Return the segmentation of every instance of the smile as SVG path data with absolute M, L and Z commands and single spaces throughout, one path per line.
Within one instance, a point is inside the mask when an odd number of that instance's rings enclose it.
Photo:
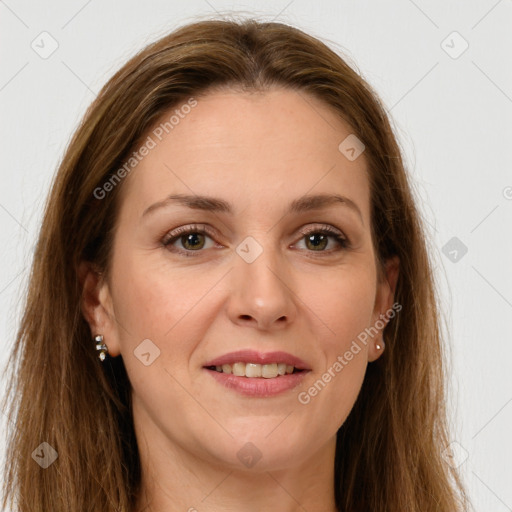
M 271 363 L 267 364 L 251 363 L 237 362 L 233 364 L 226 364 L 206 367 L 207 369 L 226 374 L 232 374 L 239 377 L 256 378 L 263 378 L 268 379 L 286 375 L 303 371 L 296 368 L 292 365 L 288 365 L 285 363 Z

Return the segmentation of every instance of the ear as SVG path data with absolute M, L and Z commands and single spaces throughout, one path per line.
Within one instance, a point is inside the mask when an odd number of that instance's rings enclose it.
M 108 284 L 101 272 L 90 262 L 82 261 L 79 266 L 78 271 L 78 276 L 82 292 L 81 297 L 81 307 L 82 313 L 89 325 L 91 330 L 91 344 L 94 337 L 99 334 L 103 335 L 104 341 L 108 348 L 108 354 L 112 357 L 118 356 L 120 352 L 119 336 L 113 308 L 112 298 Z
M 399 272 L 399 259 L 396 255 L 386 260 L 383 269 L 379 269 L 376 296 L 374 309 L 372 317 L 372 326 L 378 326 L 383 323 L 386 324 L 389 320 L 386 312 L 392 309 L 394 302 L 394 298 Z M 371 362 L 377 359 L 383 352 L 385 347 L 382 341 L 382 332 L 385 326 L 385 324 L 374 337 L 372 342 L 368 345 L 368 360 Z M 382 348 L 380 350 L 376 349 L 376 344 L 380 344 Z

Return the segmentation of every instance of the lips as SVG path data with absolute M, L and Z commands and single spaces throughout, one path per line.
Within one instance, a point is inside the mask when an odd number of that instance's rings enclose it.
M 308 364 L 298 357 L 282 351 L 262 353 L 254 350 L 242 350 L 229 353 L 207 362 L 203 367 L 205 371 L 219 383 L 226 388 L 248 397 L 270 397 L 282 394 L 297 387 L 311 370 Z
M 263 365 L 276 363 L 277 364 L 285 364 L 288 366 L 292 366 L 298 370 L 312 370 L 306 362 L 294 355 L 281 351 L 268 352 L 264 353 L 253 350 L 247 349 L 228 353 L 209 361 L 203 365 L 204 368 L 221 366 L 224 365 L 233 365 L 236 363 L 250 363 Z

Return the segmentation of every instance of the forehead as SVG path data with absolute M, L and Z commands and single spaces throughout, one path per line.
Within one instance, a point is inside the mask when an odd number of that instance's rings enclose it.
M 349 160 L 339 148 L 340 144 L 353 133 L 350 126 L 340 119 L 336 112 L 319 100 L 304 92 L 287 89 L 276 89 L 271 91 L 252 93 L 224 90 L 211 93 L 174 107 L 164 114 L 143 139 L 152 148 L 141 159 L 124 184 L 123 203 L 129 202 L 130 210 L 140 214 L 153 202 L 163 200 L 167 195 L 182 193 L 223 197 L 241 211 L 250 202 L 257 203 L 260 208 L 272 208 L 275 202 L 289 202 L 308 193 L 339 193 L 350 197 L 357 202 L 365 217 L 369 214 L 368 185 L 364 153 L 354 160 Z

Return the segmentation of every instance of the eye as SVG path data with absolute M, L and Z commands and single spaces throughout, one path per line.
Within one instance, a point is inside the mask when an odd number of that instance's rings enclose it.
M 162 245 L 173 252 L 181 253 L 186 256 L 198 256 L 202 249 L 212 248 L 215 244 L 212 239 L 215 235 L 209 227 L 205 225 L 191 225 L 184 227 L 178 228 L 166 235 L 162 241 Z M 350 247 L 348 239 L 338 230 L 328 225 L 321 226 L 299 231 L 304 236 L 300 241 L 305 240 L 307 252 L 328 253 L 337 252 Z M 334 240 L 335 248 L 330 250 L 325 250 L 329 245 L 330 239 Z M 207 238 L 211 241 L 210 245 L 207 244 Z M 177 244 L 182 245 L 179 248 Z
M 302 230 L 301 233 L 305 242 L 306 248 L 312 252 L 326 252 L 330 253 L 349 248 L 350 246 L 348 239 L 338 230 L 328 225 L 324 225 L 319 228 L 310 228 L 306 230 Z M 338 247 L 328 251 L 323 250 L 329 245 L 329 239 L 333 239 Z
M 187 256 L 193 256 L 192 252 L 199 252 L 203 249 L 212 247 L 213 244 L 209 246 L 206 245 L 206 239 L 213 241 L 209 235 L 214 236 L 206 226 L 192 225 L 183 228 L 179 228 L 171 232 L 162 240 L 162 244 L 170 250 L 184 254 Z M 181 244 L 181 248 L 174 245 Z

